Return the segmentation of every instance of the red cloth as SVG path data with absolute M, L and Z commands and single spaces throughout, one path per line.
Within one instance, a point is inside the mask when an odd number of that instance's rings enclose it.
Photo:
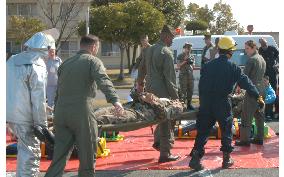
M 107 145 L 111 152 L 110 156 L 97 159 L 96 170 L 159 170 L 188 169 L 188 164 L 190 159 L 188 155 L 194 144 L 194 140 L 190 139 L 176 140 L 173 148 L 172 153 L 180 155 L 182 158 L 178 161 L 159 164 L 157 162 L 160 154 L 152 148 L 153 136 L 151 133 L 151 128 L 144 128 L 136 131 L 121 133 L 126 138 L 122 141 L 118 142 L 108 142 Z M 270 134 L 272 134 L 272 138 L 265 140 L 264 146 L 252 145 L 249 147 L 236 147 L 231 155 L 236 162 L 232 168 L 279 168 L 279 139 L 270 128 Z M 202 160 L 203 165 L 208 169 L 213 169 L 220 168 L 222 163 L 222 154 L 219 150 L 221 144 L 220 140 L 216 140 L 210 139 L 205 147 L 206 149 L 206 153 Z M 78 171 L 79 161 L 75 159 L 68 160 L 65 171 Z M 6 158 L 6 171 L 16 171 L 16 158 Z M 51 162 L 43 158 L 41 162 L 40 171 L 46 171 Z

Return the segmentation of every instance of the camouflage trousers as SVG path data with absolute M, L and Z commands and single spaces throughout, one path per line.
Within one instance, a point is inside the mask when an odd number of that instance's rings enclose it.
M 192 72 L 190 72 L 185 74 L 181 74 L 179 75 L 180 91 L 182 101 L 187 102 L 187 105 L 190 105 L 192 100 L 193 91 L 194 87 L 194 80 Z

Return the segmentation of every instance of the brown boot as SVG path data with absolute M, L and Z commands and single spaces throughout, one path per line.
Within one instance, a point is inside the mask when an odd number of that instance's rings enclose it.
M 176 161 L 180 159 L 180 156 L 168 155 L 170 156 L 161 157 L 161 155 L 158 161 L 158 163 L 163 163 L 172 161 Z
M 234 164 L 234 160 L 231 158 L 230 153 L 226 152 L 223 152 L 223 159 L 222 168 L 226 168 L 225 169 L 230 167 Z

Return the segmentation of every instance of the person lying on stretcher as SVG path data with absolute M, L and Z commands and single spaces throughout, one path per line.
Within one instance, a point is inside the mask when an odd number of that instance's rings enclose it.
M 124 111 L 122 114 L 118 115 L 112 106 L 108 107 L 99 108 L 94 112 L 97 123 L 100 130 L 113 131 L 130 131 L 135 130 L 153 125 L 168 119 L 175 121 L 179 115 L 183 112 L 185 108 L 182 103 L 178 100 L 172 100 L 165 98 L 159 98 L 152 93 L 144 92 L 138 94 L 133 88 L 130 95 L 134 100 L 123 105 Z M 49 131 L 41 130 L 43 128 L 37 127 L 35 130 L 39 136 L 42 134 L 41 139 L 44 137 L 53 137 L 47 133 L 52 129 L 52 118 L 49 121 Z M 187 112 L 187 117 L 190 118 L 195 119 L 197 111 Z

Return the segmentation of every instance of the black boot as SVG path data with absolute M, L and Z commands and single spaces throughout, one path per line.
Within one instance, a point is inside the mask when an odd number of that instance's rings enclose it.
M 159 142 L 155 142 L 152 146 L 156 151 L 160 151 L 160 143 Z
M 263 145 L 263 140 L 258 140 L 260 139 L 253 138 L 251 141 L 252 144 Z
M 231 158 L 230 153 L 226 152 L 223 152 L 223 159 L 222 168 L 226 168 L 225 169 L 230 167 L 234 164 L 234 160 Z
M 235 146 L 250 146 L 250 142 L 240 141 L 241 140 L 236 140 L 235 142 Z
M 204 168 L 201 163 L 200 160 L 201 159 L 200 156 L 199 152 L 195 150 L 193 151 L 192 151 L 191 155 L 192 157 L 189 163 L 189 167 L 197 171 L 199 171 L 203 169 L 204 169 Z

